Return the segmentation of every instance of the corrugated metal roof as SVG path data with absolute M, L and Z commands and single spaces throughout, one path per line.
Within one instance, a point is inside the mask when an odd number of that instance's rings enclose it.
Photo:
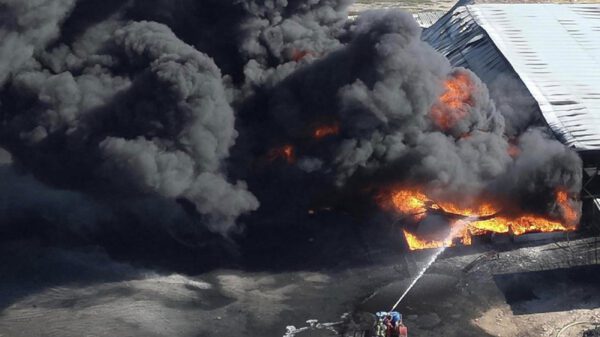
M 446 12 L 442 11 L 424 11 L 426 12 L 422 12 L 414 13 L 413 16 L 419 25 L 424 28 L 427 28 L 434 24 L 437 20 L 443 16 Z
M 435 24 L 423 32 L 423 39 L 448 58 L 453 65 L 469 68 L 479 75 L 486 82 L 492 79 L 499 73 L 504 73 L 512 70 L 510 65 L 496 48 L 485 32 L 476 22 L 466 7 L 459 7 L 444 16 Z M 486 75 L 491 73 L 491 77 Z
M 536 101 L 546 121 L 557 136 L 567 144 L 579 150 L 600 150 L 600 5 L 516 4 L 480 4 L 455 7 L 424 33 L 424 39 L 449 58 L 453 65 L 470 68 L 488 84 L 496 76 L 510 72 L 516 73 Z

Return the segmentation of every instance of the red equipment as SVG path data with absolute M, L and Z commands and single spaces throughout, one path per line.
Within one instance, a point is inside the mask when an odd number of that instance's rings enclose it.
M 406 326 L 402 325 L 398 325 L 397 329 L 399 337 L 407 337 L 408 335 L 408 330 Z

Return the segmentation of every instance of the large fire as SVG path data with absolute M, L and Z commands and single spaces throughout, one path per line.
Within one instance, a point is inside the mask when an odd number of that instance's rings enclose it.
M 575 230 L 579 212 L 570 205 L 568 193 L 559 189 L 556 193 L 556 203 L 562 215 L 562 220 L 555 219 L 534 214 L 504 215 L 501 208 L 491 202 L 480 202 L 468 207 L 449 202 L 436 202 L 427 196 L 424 192 L 417 188 L 404 188 L 395 190 L 388 194 L 388 205 L 392 206 L 393 210 L 415 221 L 420 221 L 431 212 L 441 212 L 452 218 L 460 218 L 450 223 L 450 234 L 441 240 L 429 240 L 421 238 L 417 235 L 406 230 L 402 230 L 410 250 L 437 248 L 454 245 L 458 240 L 464 245 L 470 245 L 473 237 L 493 233 L 510 233 L 517 235 L 533 232 L 543 232 L 570 231 Z
M 469 108 L 474 104 L 472 96 L 473 88 L 472 82 L 467 73 L 456 73 L 446 80 L 444 84 L 445 89 L 444 93 L 440 96 L 438 101 L 431 109 L 430 115 L 434 123 L 442 130 L 448 130 L 455 126 L 460 121 L 469 115 Z

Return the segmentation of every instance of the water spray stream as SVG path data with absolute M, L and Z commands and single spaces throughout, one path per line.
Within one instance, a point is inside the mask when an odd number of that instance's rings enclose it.
M 402 295 L 394 305 L 390 311 L 394 311 L 396 308 L 404 298 L 415 285 L 418 281 L 425 273 L 428 269 L 437 259 L 442 252 L 444 252 L 447 247 L 443 247 L 438 249 L 436 253 L 432 255 L 431 259 L 429 261 L 414 279 Z
M 393 306 L 390 311 L 394 311 L 397 307 L 410 291 L 423 276 L 426 272 L 442 253 L 446 250 L 447 246 L 438 249 L 436 253 L 432 255 L 430 259 L 416 276 L 408 287 L 398 300 Z M 453 228 L 448 236 L 444 242 L 449 242 L 454 238 L 456 234 L 463 230 L 465 226 L 474 221 L 479 217 L 472 216 L 459 220 L 458 225 Z

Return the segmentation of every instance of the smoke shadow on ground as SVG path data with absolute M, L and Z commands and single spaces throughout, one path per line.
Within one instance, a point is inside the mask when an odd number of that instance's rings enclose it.
M 123 232 L 116 232 L 118 226 L 113 226 L 84 240 L 76 239 L 66 231 L 40 237 L 38 227 L 58 228 L 48 223 L 9 226 L 5 224 L 0 246 L 0 312 L 23 299 L 49 289 L 74 286 L 85 287 L 144 278 L 149 272 L 163 275 L 180 274 L 190 276 L 203 274 L 219 269 L 228 269 L 250 272 L 284 273 L 294 271 L 327 271 L 386 263 L 392 257 L 402 253 L 400 237 L 390 238 L 390 231 L 382 225 L 368 225 L 349 218 L 340 219 L 339 214 L 316 215 L 299 226 L 258 226 L 249 228 L 236 239 L 215 236 L 211 239 L 203 237 L 203 245 L 183 245 L 165 232 L 160 236 L 160 229 L 150 230 L 145 226 L 131 221 Z M 210 303 L 220 303 L 220 298 L 209 298 Z M 192 235 L 188 241 L 192 242 L 196 236 Z M 9 228 L 22 228 L 18 232 Z
M 112 282 L 136 279 L 144 276 L 148 272 L 142 269 L 137 269 L 127 264 L 113 261 L 103 250 L 96 247 L 85 247 L 67 250 L 61 248 L 45 246 L 38 241 L 32 240 L 28 241 L 16 241 L 8 243 L 3 243 L 0 247 L 0 295 L 0 313 L 5 309 L 20 299 L 49 288 L 72 285 L 84 286 L 108 282 Z
M 552 312 L 559 312 L 580 309 L 592 309 L 600 306 L 600 286 L 597 281 L 600 274 L 600 264 L 550 270 L 503 274 L 494 275 L 494 282 L 503 293 L 507 302 L 515 315 L 521 315 Z

